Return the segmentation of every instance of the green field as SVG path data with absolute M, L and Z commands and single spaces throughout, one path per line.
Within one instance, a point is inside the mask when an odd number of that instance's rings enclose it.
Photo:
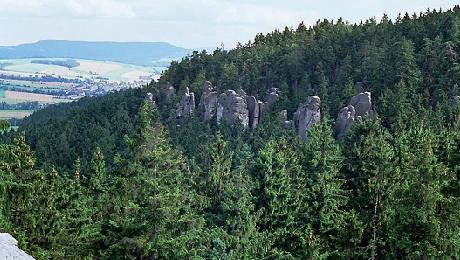
M 29 102 L 36 101 L 41 104 L 50 104 L 68 102 L 72 101 L 68 99 L 57 98 L 56 96 L 43 94 L 39 94 L 28 92 L 26 91 L 32 89 L 25 87 L 19 87 L 26 92 L 12 91 L 7 87 L 0 85 L 0 102 L 4 102 L 8 104 L 16 104 L 25 102 Z
M 109 81 L 116 81 L 120 82 L 125 81 L 134 81 L 139 79 L 139 76 L 147 76 L 165 68 L 144 67 L 135 65 L 111 62 L 75 59 L 75 61 L 79 63 L 79 66 L 70 69 L 66 67 L 49 64 L 44 64 L 32 63 L 35 59 L 11 59 L 9 60 L 1 60 L 2 65 L 1 69 L 5 72 L 14 73 L 23 73 L 35 75 L 53 75 L 68 78 L 91 78 L 100 77 L 109 79 Z M 47 58 L 40 60 L 59 61 L 69 60 L 66 58 Z
M 121 63 L 78 59 L 74 59 L 75 67 L 68 67 L 59 65 L 59 62 L 50 62 L 53 61 L 68 61 L 68 58 L 41 58 L 39 59 L 20 59 L 0 60 L 0 73 L 2 74 L 26 77 L 35 76 L 40 77 L 45 76 L 62 77 L 62 78 L 97 81 L 96 79 L 106 78 L 111 82 L 131 82 L 140 80 L 140 77 L 149 77 L 163 68 L 151 68 Z M 79 83 L 51 82 L 42 82 L 12 79 L 2 79 L 0 82 L 0 102 L 4 102 L 11 105 L 15 105 L 26 102 L 37 102 L 40 104 L 52 104 L 73 101 L 69 99 L 61 99 L 56 97 L 57 91 L 74 88 Z M 13 118 L 22 118 L 32 113 L 32 110 L 0 110 L 0 119 Z M 5 106 L 5 109 L 14 109 L 14 106 Z
M 33 110 L 0 110 L 0 119 L 7 119 L 16 118 L 21 119 L 27 116 L 28 116 L 34 112 Z

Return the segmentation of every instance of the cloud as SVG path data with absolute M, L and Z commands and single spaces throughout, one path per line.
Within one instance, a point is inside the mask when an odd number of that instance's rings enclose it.
M 299 22 L 304 21 L 308 24 L 315 22 L 319 15 L 315 12 L 307 5 L 303 4 L 299 5 L 289 4 L 295 0 L 285 0 L 289 3 L 269 0 L 265 1 L 258 0 L 254 1 L 230 0 L 170 0 L 166 1 L 150 0 L 138 0 L 136 1 L 131 1 L 131 5 L 136 12 L 136 19 L 148 20 L 154 23 L 182 23 L 184 28 L 200 26 L 205 30 L 211 30 L 217 28 L 226 28 L 231 27 L 246 31 L 249 29 L 252 33 L 261 31 L 268 32 L 276 28 L 284 28 L 284 26 L 297 26 Z
M 298 23 L 303 20 L 311 21 L 316 15 L 313 11 L 303 10 L 298 11 L 298 10 L 287 9 L 274 6 L 262 6 L 251 4 L 240 4 L 242 5 L 227 6 L 216 18 L 216 22 L 223 24 L 238 24 L 255 25 L 278 26 L 292 25 Z
M 0 44 L 21 43 L 44 39 L 105 40 L 130 41 L 166 41 L 183 46 L 215 46 L 223 42 L 228 46 L 235 45 L 237 41 L 246 42 L 260 32 L 267 33 L 277 29 L 281 30 L 286 26 L 295 28 L 301 20 L 307 25 L 312 25 L 319 19 L 325 18 L 335 20 L 340 17 L 351 22 L 356 22 L 374 16 L 378 19 L 386 12 L 392 19 L 400 12 L 422 11 L 429 7 L 446 9 L 458 3 L 458 0 L 287 0 L 276 0 L 0 0 L 0 22 L 7 25 L 0 28 Z
M 50 17 L 61 17 L 84 18 L 131 18 L 135 17 L 135 13 L 129 4 L 115 0 L 0 0 L 0 14 L 7 16 L 27 16 Z

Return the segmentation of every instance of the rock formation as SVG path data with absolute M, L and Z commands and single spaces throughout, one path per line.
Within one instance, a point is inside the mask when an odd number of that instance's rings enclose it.
M 262 114 L 273 106 L 279 98 L 280 94 L 279 90 L 275 88 L 270 89 L 267 94 L 265 103 L 259 100 L 254 96 L 248 96 L 243 89 L 233 90 L 227 90 L 219 96 L 211 82 L 206 81 L 203 86 L 203 90 L 197 110 L 201 118 L 206 121 L 216 118 L 218 124 L 225 122 L 232 126 L 239 122 L 246 128 L 255 129 L 261 120 Z M 194 102 L 193 93 L 188 93 L 188 89 L 177 108 L 176 113 L 176 118 L 188 118 L 194 111 L 193 106 Z M 170 85 L 162 88 L 162 95 L 164 100 L 174 94 L 173 89 Z
M 374 112 L 372 108 L 371 93 L 369 92 L 363 92 L 351 98 L 349 105 L 351 105 L 354 107 L 356 115 L 357 116 L 365 117 L 366 115 L 370 118 L 374 118 Z
M 264 115 L 265 109 L 265 103 L 261 101 L 258 101 L 259 111 L 259 121 L 261 120 L 263 113 Z
M 371 93 L 369 92 L 363 92 L 351 98 L 350 102 L 348 106 L 341 109 L 336 120 L 335 129 L 335 134 L 337 138 L 342 137 L 351 127 L 356 121 L 360 121 L 366 116 L 372 119 L 375 117 L 374 112 L 372 108 Z
M 452 108 L 456 108 L 460 103 L 460 96 L 452 96 L 449 100 L 449 104 Z
M 278 101 L 281 93 L 280 92 L 278 88 L 271 88 L 268 92 L 265 101 L 265 109 L 268 110 Z
M 176 118 L 180 119 L 183 118 L 185 119 L 191 117 L 192 113 L 193 115 L 195 111 L 195 98 L 194 93 L 189 91 L 188 87 L 187 87 L 185 92 L 181 99 L 176 111 Z
M 289 129 L 293 127 L 293 120 L 288 120 L 288 117 L 287 110 L 282 110 L 279 114 L 279 119 L 284 128 Z
M 341 109 L 336 120 L 335 127 L 335 134 L 337 138 L 341 137 L 352 127 L 355 122 L 355 120 L 361 121 L 363 119 L 359 116 L 356 116 L 355 108 L 351 105 L 348 106 Z
M 153 103 L 155 102 L 153 98 L 153 94 L 149 92 L 146 94 L 146 100 L 147 100 Z
M 174 99 L 175 95 L 175 89 L 168 81 L 168 83 L 160 88 L 160 102 L 169 103 Z
M 212 82 L 206 81 L 203 86 L 203 93 L 201 97 L 200 102 L 198 109 L 200 114 L 203 118 L 206 121 L 211 120 L 214 116 L 215 118 L 217 108 L 218 94 L 214 89 L 211 83 Z
M 356 82 L 354 86 L 354 90 L 356 94 L 358 94 L 364 92 L 365 92 L 365 90 L 364 83 L 362 82 Z
M 294 122 L 297 127 L 298 135 L 304 140 L 308 140 L 308 131 L 315 123 L 319 123 L 321 119 L 320 104 L 321 102 L 319 96 L 310 96 L 305 103 L 300 104 L 297 110 L 294 115 Z
M 198 108 L 198 112 L 204 121 L 210 121 L 215 118 L 218 124 L 224 122 L 231 126 L 240 124 L 245 128 L 256 129 L 264 113 L 271 109 L 280 97 L 280 91 L 276 88 L 271 88 L 267 93 L 265 102 L 260 101 L 254 96 L 249 96 L 241 89 L 235 90 L 228 90 L 219 95 L 210 81 L 206 81 L 203 86 L 203 91 Z M 338 138 L 342 137 L 353 125 L 356 121 L 360 121 L 364 118 L 374 118 L 374 114 L 370 92 L 361 92 L 351 98 L 349 105 L 341 109 L 337 117 L 335 127 L 335 136 Z M 280 123 L 286 128 L 291 128 L 295 127 L 298 134 L 303 140 L 308 140 L 308 131 L 313 125 L 321 121 L 320 97 L 316 96 L 310 96 L 305 103 L 300 104 L 297 110 L 294 114 L 293 120 L 288 120 L 287 110 L 283 110 L 279 115 Z M 195 113 L 195 95 L 187 88 L 177 107 L 176 114 L 176 119 L 183 120 L 189 118 Z M 163 101 L 171 100 L 175 92 L 174 88 L 169 84 L 161 89 L 160 93 Z M 460 97 L 456 96 L 451 99 L 451 104 L 460 104 Z M 147 99 L 153 100 L 152 96 L 147 93 Z M 356 86 L 363 87 L 360 83 Z M 177 121 L 179 127 L 181 121 Z
M 247 96 L 246 99 L 247 106 L 248 110 L 249 120 L 249 126 L 251 129 L 255 129 L 257 126 L 259 122 L 260 112 L 259 104 L 263 102 L 258 101 L 254 96 Z
M 0 233 L 0 259 L 10 259 L 15 260 L 13 259 L 24 260 L 29 260 L 34 259 L 34 258 L 27 254 L 25 252 L 18 248 L 18 244 L 17 240 L 7 233 Z
M 225 122 L 232 126 L 238 122 L 242 124 L 245 128 L 249 126 L 249 113 L 246 98 L 246 96 L 243 96 L 237 93 L 233 90 L 227 90 L 225 93 L 221 94 L 218 100 L 217 113 L 217 123 Z

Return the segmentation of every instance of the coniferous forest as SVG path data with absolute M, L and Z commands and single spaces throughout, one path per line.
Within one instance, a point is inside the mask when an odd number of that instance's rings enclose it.
M 256 35 L 254 40 L 230 50 L 218 49 L 212 53 L 196 52 L 178 62 L 173 62 L 160 80 L 145 87 L 48 107 L 25 119 L 18 131 L 10 131 L 3 123 L 0 150 L 0 230 L 14 235 L 22 249 L 39 259 L 460 259 L 460 19 L 460 6 L 447 10 L 431 10 L 418 14 L 404 14 L 391 21 L 387 16 L 352 24 L 340 19 L 336 21 L 320 20 L 312 28 L 304 25 Z M 279 88 L 280 98 L 264 116 L 255 129 L 203 120 L 197 112 L 185 120 L 176 118 L 176 107 L 187 88 L 199 99 L 206 81 L 211 81 L 219 94 L 229 89 L 241 89 L 250 95 L 262 98 L 273 88 Z M 371 92 L 375 117 L 358 121 L 339 139 L 334 132 L 336 116 L 358 90 Z M 291 119 L 299 104 L 314 95 L 321 98 L 321 121 L 308 130 L 308 141 L 301 140 L 293 128 L 283 126 L 278 117 L 283 109 Z M 161 90 L 165 85 L 172 86 L 176 94 L 167 103 L 162 99 Z

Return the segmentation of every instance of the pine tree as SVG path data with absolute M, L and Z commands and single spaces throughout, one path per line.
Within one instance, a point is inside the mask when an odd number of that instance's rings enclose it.
M 335 142 L 332 136 L 332 132 L 325 119 L 320 125 L 316 125 L 310 130 L 308 143 L 300 147 L 305 147 L 304 154 L 301 161 L 303 166 L 303 172 L 296 177 L 296 182 L 299 187 L 296 187 L 299 194 L 301 205 L 306 206 L 304 215 L 300 216 L 298 225 L 304 225 L 308 223 L 304 239 L 307 244 L 308 258 L 344 257 L 342 250 L 339 245 L 343 239 L 341 231 L 345 226 L 345 222 L 347 217 L 344 208 L 347 200 L 345 196 L 345 192 L 342 188 L 343 182 L 340 178 L 339 174 L 342 158 L 339 146 Z
M 449 177 L 447 168 L 437 160 L 434 150 L 436 146 L 436 137 L 427 129 L 420 127 L 416 127 L 401 135 L 397 142 L 397 155 L 398 159 L 397 166 L 399 170 L 392 180 L 385 204 L 384 217 L 384 222 L 389 250 L 388 256 L 398 258 L 421 258 L 458 257 L 460 251 L 458 247 L 459 239 L 459 212 L 453 208 L 458 209 L 458 198 L 447 198 L 442 192 L 442 188 Z
M 298 213 L 300 204 L 293 186 L 293 180 L 301 171 L 300 165 L 294 150 L 290 148 L 286 139 L 282 138 L 276 141 L 272 140 L 260 151 L 256 159 L 255 172 L 254 174 L 259 181 L 259 190 L 260 194 L 258 203 L 258 207 L 263 210 L 261 222 L 261 228 L 269 233 L 270 237 L 273 241 L 273 252 L 282 255 L 286 254 L 291 255 L 296 253 L 301 246 L 301 234 L 296 226 L 296 216 Z
M 388 179 L 393 178 L 394 170 L 394 152 L 391 143 L 391 137 L 387 132 L 381 128 L 379 120 L 367 120 L 362 123 L 355 126 L 351 134 L 347 136 L 342 145 L 345 156 L 343 166 L 341 170 L 343 178 L 347 181 L 343 185 L 353 199 L 348 201 L 347 208 L 349 212 L 356 212 L 358 219 L 356 223 L 361 231 L 353 240 L 357 242 L 360 237 L 360 242 L 351 246 L 355 248 L 348 252 L 352 254 L 347 257 L 363 257 L 377 259 L 384 255 L 382 245 L 385 234 L 381 229 L 383 199 L 388 188 Z M 352 234 L 357 227 L 351 226 Z

